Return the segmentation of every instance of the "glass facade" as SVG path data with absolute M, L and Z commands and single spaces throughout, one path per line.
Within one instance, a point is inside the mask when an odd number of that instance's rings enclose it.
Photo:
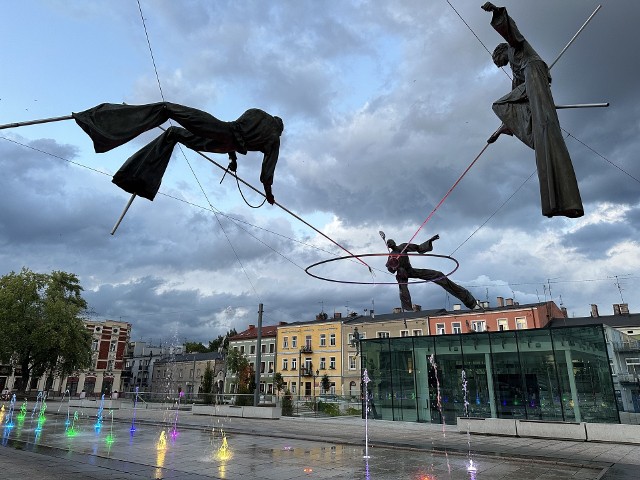
M 362 367 L 366 368 L 370 381 L 368 386 L 372 418 L 389 420 L 455 424 L 458 417 L 506 418 L 551 421 L 609 423 L 620 423 L 604 334 L 603 325 L 583 326 L 413 337 L 379 338 L 362 341 Z

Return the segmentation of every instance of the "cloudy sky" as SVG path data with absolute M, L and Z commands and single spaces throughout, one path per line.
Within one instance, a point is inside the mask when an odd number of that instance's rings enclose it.
M 567 308 L 570 316 L 587 316 L 592 302 L 608 315 L 614 303 L 627 302 L 632 311 L 639 312 L 640 260 L 640 92 L 637 87 L 637 21 L 640 15 L 638 0 L 602 0 L 602 9 L 553 68 L 553 94 L 557 104 L 610 102 L 610 108 L 560 110 L 559 115 L 580 187 L 586 215 L 578 220 L 542 217 L 533 151 L 510 136 L 490 146 L 420 231 L 423 222 L 480 151 L 499 124 L 490 104 L 511 89 L 509 77 L 491 63 L 490 52 L 500 40 L 479 0 L 315 0 L 141 1 L 12 0 L 3 2 L 0 90 L 0 124 L 67 115 L 105 102 L 141 104 L 165 100 L 196 107 L 230 122 L 253 106 L 284 118 L 285 128 L 273 189 L 277 202 L 355 255 L 386 253 L 379 229 L 399 243 L 441 235 L 433 253 L 455 258 L 460 266 L 450 277 L 493 306 L 497 295 L 528 303 L 551 298 Z M 94 318 L 132 322 L 134 339 L 158 341 L 170 338 L 207 341 L 233 327 L 239 330 L 256 321 L 259 302 L 264 304 L 264 324 L 313 319 L 318 312 L 388 312 L 399 303 L 394 277 L 384 271 L 384 256 L 362 257 L 374 273 L 356 260 L 341 260 L 314 267 L 311 272 L 324 278 L 365 283 L 343 284 L 315 279 L 304 272 L 309 265 L 349 254 L 276 205 L 252 210 L 243 200 L 232 176 L 219 183 L 223 172 L 192 151 L 176 149 L 156 201 L 136 199 L 114 237 L 109 234 L 130 196 L 110 182 L 111 176 L 130 155 L 161 132 L 156 129 L 109 153 L 96 155 L 88 138 L 73 121 L 0 130 L 0 275 L 26 267 L 39 272 L 62 270 L 78 274 Z M 599 3 L 582 0 L 510 1 L 506 5 L 523 33 L 547 63 L 551 63 Z M 413 301 L 427 308 L 451 308 L 458 301 L 433 284 L 411 285 Z M 239 157 L 239 176 L 259 188 L 260 153 Z M 451 272 L 456 264 L 447 258 L 412 258 L 413 266 Z M 245 186 L 241 189 L 250 204 L 262 199 Z M 226 166 L 226 156 L 211 154 L 211 158 Z

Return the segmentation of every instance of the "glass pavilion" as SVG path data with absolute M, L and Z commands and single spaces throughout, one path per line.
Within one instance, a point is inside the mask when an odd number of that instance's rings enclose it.
M 413 337 L 368 339 L 361 342 L 362 367 L 367 369 L 371 417 L 388 420 L 455 424 L 458 417 L 472 417 L 575 422 L 620 423 L 604 334 L 602 325 L 583 326 Z

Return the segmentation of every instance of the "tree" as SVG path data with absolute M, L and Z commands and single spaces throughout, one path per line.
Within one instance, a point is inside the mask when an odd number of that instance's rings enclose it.
M 291 392 L 287 389 L 283 398 L 282 403 L 282 416 L 293 416 L 293 398 Z
M 209 351 L 213 352 L 217 352 L 222 350 L 222 353 L 227 353 L 228 350 L 229 338 L 235 336 L 237 333 L 235 329 L 230 329 L 224 336 L 219 334 L 216 339 L 209 342 Z
M 273 383 L 275 388 L 278 393 L 279 394 L 286 387 L 286 383 L 281 373 L 280 372 L 276 372 L 273 377 Z
M 321 380 L 321 386 L 322 390 L 326 393 L 329 391 L 331 384 L 330 380 L 327 374 L 324 374 L 324 375 Z
M 201 343 L 199 342 L 185 342 L 185 353 L 205 353 L 211 351 Z
M 50 377 L 67 375 L 78 369 L 87 368 L 91 363 L 91 335 L 87 330 L 82 320 L 82 314 L 86 313 L 87 303 L 81 296 L 82 288 L 76 275 L 60 271 L 53 271 L 49 274 L 42 274 L 23 268 L 20 273 L 12 272 L 0 278 L 0 332 L 0 360 L 21 369 L 21 379 L 18 383 L 18 391 L 25 392 L 29 377 L 39 377 L 46 374 Z
M 241 405 L 243 404 L 252 405 L 254 400 L 248 397 L 254 392 L 256 387 L 254 371 L 249 364 L 248 360 L 245 355 L 234 349 L 230 351 L 227 357 L 227 369 L 236 376 L 237 388 L 236 393 L 241 395 L 236 400 L 236 405 Z
M 211 362 L 207 361 L 206 366 L 204 372 L 202 386 L 202 391 L 204 394 L 204 400 L 207 405 L 211 404 L 213 398 L 212 394 L 213 382 L 213 371 L 211 367 Z

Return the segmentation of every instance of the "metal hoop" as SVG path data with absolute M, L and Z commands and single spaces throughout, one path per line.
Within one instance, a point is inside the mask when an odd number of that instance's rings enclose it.
M 397 285 L 398 281 L 390 282 L 362 282 L 341 280 L 337 280 L 323 277 L 313 274 L 309 270 L 320 265 L 346 259 L 367 257 L 384 256 L 390 256 L 389 252 L 385 253 L 379 253 L 343 256 L 318 262 L 306 267 L 305 272 L 310 276 L 320 280 L 336 283 L 367 285 Z M 425 253 L 426 254 L 406 253 L 398 254 L 400 256 L 419 256 L 423 257 L 427 256 L 432 257 L 448 259 L 455 263 L 455 267 L 451 272 L 444 274 L 442 278 L 446 278 L 456 272 L 459 267 L 459 262 L 454 258 L 450 256 Z M 413 284 L 433 282 L 438 279 L 432 280 L 417 280 L 405 282 L 407 284 Z

